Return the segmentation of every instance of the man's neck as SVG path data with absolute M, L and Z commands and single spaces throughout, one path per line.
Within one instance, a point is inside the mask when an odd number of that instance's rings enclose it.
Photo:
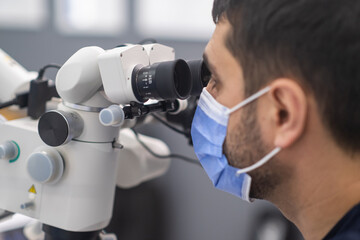
M 349 210 L 360 202 L 360 159 L 346 159 L 343 155 L 341 159 L 336 159 L 336 154 L 328 158 L 323 163 L 317 159 L 312 159 L 309 161 L 317 161 L 324 166 L 317 166 L 320 168 L 308 168 L 305 160 L 303 166 L 299 165 L 299 169 L 298 174 L 274 194 L 276 197 L 270 199 L 284 214 L 288 218 L 294 222 L 307 240 L 320 239 L 324 238 L 326 235 Z M 322 172 L 315 172 L 315 169 L 322 169 Z M 321 160 L 325 160 L 324 155 Z

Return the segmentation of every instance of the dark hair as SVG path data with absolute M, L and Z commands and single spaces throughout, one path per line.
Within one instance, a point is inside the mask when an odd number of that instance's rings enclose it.
M 228 37 L 227 46 L 242 66 L 245 80 L 245 94 L 250 95 L 274 79 L 284 77 L 296 80 L 303 88 L 307 92 L 314 95 L 324 124 L 333 136 L 338 145 L 351 153 L 356 153 L 360 151 L 360 15 L 360 1 L 356 0 L 249 0 L 214 0 L 213 17 L 215 22 L 224 15 L 231 23 L 233 30 Z

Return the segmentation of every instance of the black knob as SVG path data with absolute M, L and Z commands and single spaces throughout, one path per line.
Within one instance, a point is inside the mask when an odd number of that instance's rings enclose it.
M 83 122 L 81 118 L 77 113 L 73 112 L 67 112 L 58 110 L 54 110 L 45 113 L 41 117 L 38 124 L 38 131 L 41 138 L 43 142 L 50 146 L 54 147 L 63 145 L 67 143 L 73 139 L 81 135 L 83 128 Z

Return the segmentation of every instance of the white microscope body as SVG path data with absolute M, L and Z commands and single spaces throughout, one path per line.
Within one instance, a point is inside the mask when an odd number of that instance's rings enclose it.
M 132 187 L 142 182 L 164 174 L 169 167 L 170 159 L 157 159 L 144 150 L 137 140 L 134 133 L 125 127 L 127 123 L 117 106 L 138 100 L 131 88 L 131 76 L 135 65 L 147 66 L 156 62 L 167 60 L 174 60 L 174 50 L 158 44 L 144 45 L 131 45 L 106 51 L 98 47 L 85 47 L 73 55 L 60 69 L 56 78 L 56 87 L 61 99 L 56 110 L 49 111 L 39 120 L 33 120 L 28 117 L 10 121 L 0 121 L 0 209 L 22 214 L 36 219 L 45 224 L 69 231 L 78 232 L 94 231 L 105 228 L 111 219 L 116 185 L 125 188 Z M 138 137 L 158 154 L 169 155 L 169 149 L 163 141 L 143 136 Z M 0 99 L 5 102 L 20 86 L 13 86 L 9 78 L 0 78 Z M 27 84 L 28 80 L 25 73 L 17 85 Z M 3 67 L 0 61 L 0 76 L 7 76 Z M 4 90 L 6 86 L 10 87 L 9 91 Z
M 0 90 L 0 102 L 5 102 L 10 100 L 14 98 L 15 93 L 25 90 L 29 89 L 29 82 L 36 77 L 36 72 L 29 72 L 2 50 L 0 48 L 0 81 L 1 85 Z

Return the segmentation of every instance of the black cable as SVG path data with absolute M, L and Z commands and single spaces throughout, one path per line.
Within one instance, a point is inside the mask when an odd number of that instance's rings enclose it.
M 28 100 L 29 94 L 28 92 L 24 92 L 24 93 L 17 94 L 15 98 L 9 101 L 2 103 L 0 103 L 0 109 L 8 107 L 13 105 L 17 105 L 21 108 L 26 107 L 28 104 Z
M 49 68 L 53 68 L 60 69 L 61 67 L 61 65 L 55 64 L 48 64 L 46 65 L 39 70 L 38 73 L 37 80 L 41 80 L 43 78 L 45 71 Z
M 158 116 L 154 114 L 151 114 L 156 120 L 163 124 L 170 129 L 180 134 L 187 136 L 189 135 L 188 133 L 177 128 L 168 123 L 162 119 Z
M 30 92 L 23 92 L 25 93 L 17 94 L 17 96 L 13 99 L 12 100 L 2 103 L 0 103 L 0 109 L 12 106 L 13 105 L 19 105 L 20 108 L 26 107 L 28 104 L 28 99 Z M 53 68 L 60 69 L 61 67 L 61 65 L 55 64 L 47 64 L 38 71 L 38 75 L 36 79 L 36 81 L 42 80 L 45 72 L 48 68 Z
M 0 103 L 0 109 L 4 108 L 17 104 L 17 100 L 15 97 L 15 99 L 2 103 Z
M 197 165 L 201 167 L 201 165 L 199 161 L 194 159 L 189 158 L 185 156 L 177 154 L 161 155 L 157 154 L 154 152 L 140 139 L 138 134 L 137 131 L 132 128 L 131 129 L 134 133 L 137 141 L 152 155 L 155 157 L 160 158 L 175 158 L 180 159 L 193 164 Z

